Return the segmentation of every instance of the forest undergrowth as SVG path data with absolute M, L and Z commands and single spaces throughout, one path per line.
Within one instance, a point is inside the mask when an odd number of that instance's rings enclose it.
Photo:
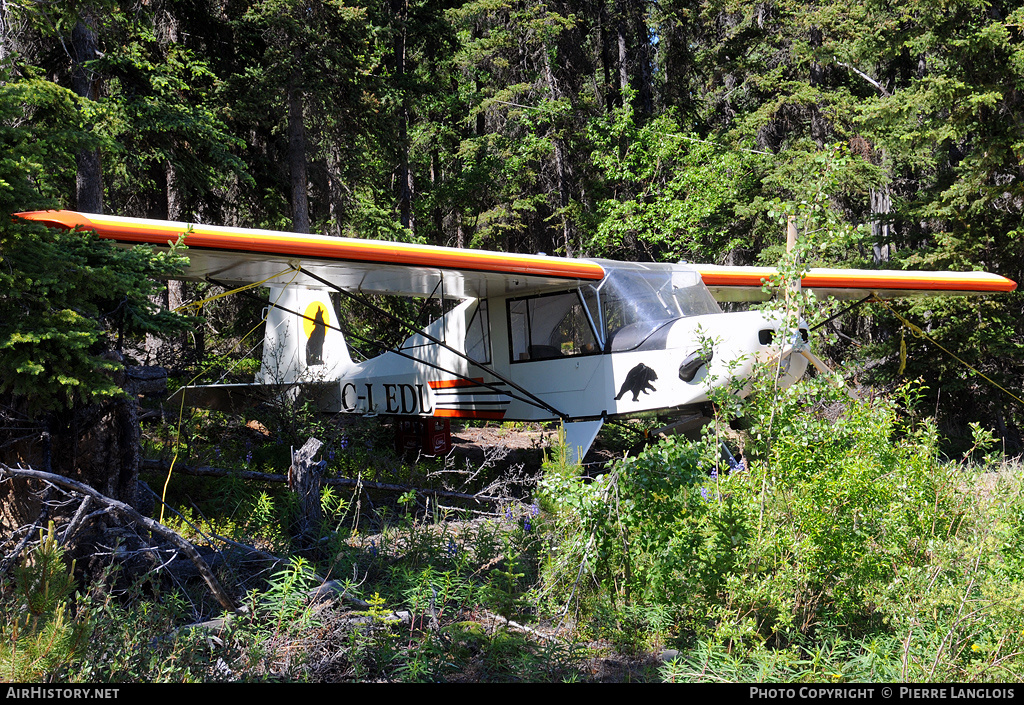
M 168 553 L 113 547 L 103 570 L 89 572 L 71 561 L 52 523 L 29 558 L 3 584 L 0 678 L 10 681 L 111 682 L 142 681 L 694 681 L 843 682 L 1016 681 L 1024 670 L 1024 490 L 1020 462 L 995 452 L 991 434 L 974 425 L 974 447 L 955 458 L 944 456 L 934 422 L 917 414 L 918 385 L 907 384 L 889 394 L 856 399 L 821 375 L 780 392 L 766 386 L 706 428 L 701 441 L 669 437 L 587 475 L 556 444 L 533 479 L 524 471 L 501 503 L 455 503 L 419 490 L 387 493 L 330 484 L 322 493 L 320 530 L 299 540 L 294 533 L 295 502 L 286 490 L 242 478 L 171 477 L 164 522 L 194 542 L 241 607 L 224 615 L 200 581 Z M 325 436 L 326 477 L 345 475 L 422 487 L 452 486 L 452 477 L 493 495 L 493 467 L 456 469 L 450 460 L 409 462 L 395 455 L 373 427 L 336 426 L 310 415 L 291 419 L 291 433 Z M 288 434 L 268 419 L 258 430 L 209 414 L 183 429 L 150 428 L 150 453 L 169 442 L 191 461 L 268 472 L 287 463 Z M 736 457 L 721 453 L 723 440 Z

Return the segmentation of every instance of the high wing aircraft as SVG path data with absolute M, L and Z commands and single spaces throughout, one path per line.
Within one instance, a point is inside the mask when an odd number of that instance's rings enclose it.
M 183 278 L 234 286 L 261 282 L 270 290 L 261 368 L 253 383 L 188 387 L 187 398 L 197 405 L 218 408 L 243 405 L 259 391 L 281 394 L 313 389 L 322 410 L 363 415 L 533 421 L 562 420 L 569 448 L 582 459 L 606 419 L 654 411 L 675 411 L 680 430 L 705 423 L 710 390 L 748 376 L 759 361 L 779 360 L 780 384 L 789 386 L 803 375 L 808 364 L 823 365 L 809 349 L 807 324 L 786 330 L 782 315 L 759 311 L 723 313 L 718 302 L 766 300 L 762 282 L 776 272 L 772 268 L 625 262 L 516 254 L 179 223 L 61 211 L 40 211 L 16 214 L 58 228 L 90 230 L 125 247 L 142 243 L 164 248 L 183 234 L 191 267 Z M 333 291 L 361 300 L 367 293 L 456 300 L 454 308 L 388 352 L 354 363 L 329 294 Z M 800 284 L 820 295 L 848 299 L 1013 292 L 1015 282 L 992 273 L 811 269 Z

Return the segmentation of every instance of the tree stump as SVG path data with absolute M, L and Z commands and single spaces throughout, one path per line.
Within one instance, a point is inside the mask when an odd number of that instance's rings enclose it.
M 297 452 L 293 447 L 291 452 L 292 462 L 289 471 L 289 488 L 298 495 L 299 514 L 293 538 L 304 548 L 309 541 L 310 537 L 314 536 L 321 522 L 321 474 L 326 464 L 325 461 L 313 462 L 313 458 L 324 444 L 312 436 Z

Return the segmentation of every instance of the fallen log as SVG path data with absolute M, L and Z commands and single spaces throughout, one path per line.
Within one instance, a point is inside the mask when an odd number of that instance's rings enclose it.
M 343 478 L 324 478 L 320 481 L 325 485 L 352 487 L 359 486 L 365 489 L 403 493 L 413 490 L 418 494 L 491 503 L 507 502 L 509 498 L 410 486 L 388 483 L 372 482 L 359 479 Z M 236 477 L 243 479 L 275 483 L 287 483 L 288 475 L 244 470 L 232 470 L 211 466 L 192 466 L 175 463 L 174 472 L 193 476 L 210 477 Z M 140 469 L 152 472 L 167 472 L 170 466 L 169 462 L 152 459 L 141 460 Z
M 87 485 L 63 476 L 29 468 L 13 467 L 0 463 L 0 480 L 7 477 L 35 479 L 77 494 L 117 513 L 129 520 L 141 524 L 154 533 L 162 536 L 184 552 L 194 564 L 214 596 L 223 608 L 233 612 L 237 608 L 230 596 L 226 593 L 214 574 L 193 545 L 171 529 L 148 517 L 144 516 L 129 505 L 106 496 Z

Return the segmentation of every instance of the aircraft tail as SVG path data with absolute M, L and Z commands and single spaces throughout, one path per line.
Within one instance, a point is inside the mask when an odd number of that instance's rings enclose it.
M 344 336 L 338 326 L 338 318 L 328 291 L 298 287 L 294 286 L 270 286 L 270 306 L 267 317 L 262 366 L 254 382 L 266 385 L 324 382 L 339 379 L 356 364 L 352 361 Z

